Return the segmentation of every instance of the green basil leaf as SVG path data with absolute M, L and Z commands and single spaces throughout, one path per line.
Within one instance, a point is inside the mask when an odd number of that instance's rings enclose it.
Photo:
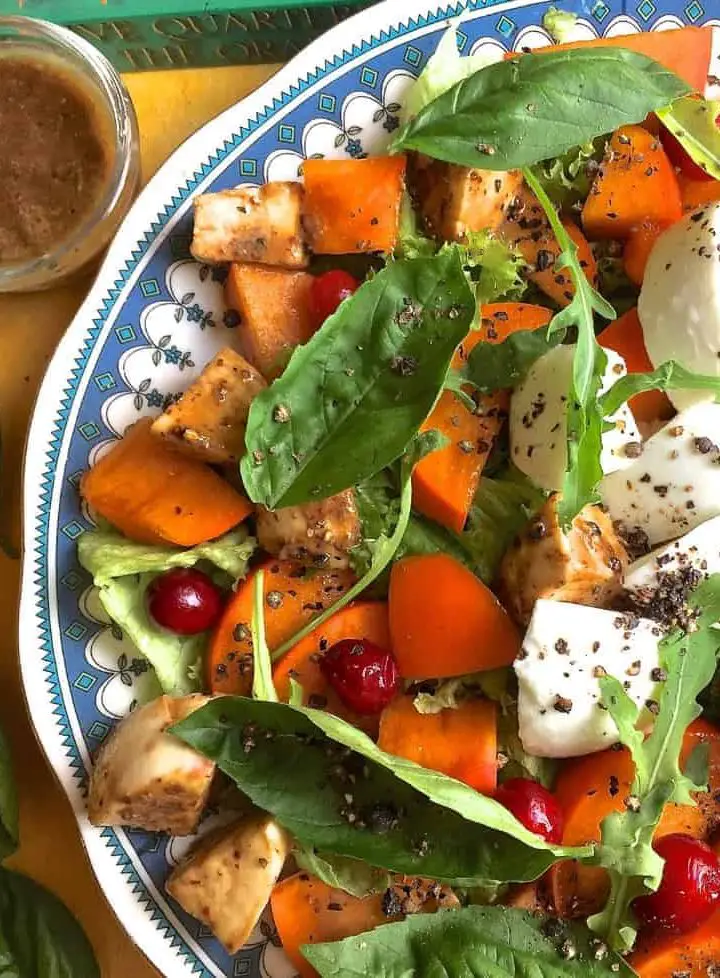
M 513 58 L 477 71 L 431 102 L 400 131 L 393 144 L 393 150 L 416 150 L 434 158 L 471 167 L 495 170 L 518 169 L 562 154 L 620 126 L 641 122 L 647 114 L 690 92 L 689 85 L 662 66 L 643 55 L 619 48 L 562 50 Z
M 4 859 L 17 849 L 19 841 L 18 812 L 18 800 L 13 771 L 12 759 L 8 742 L 5 733 L 0 728 L 0 860 Z
M 662 122 L 678 140 L 691 158 L 699 167 L 715 179 L 720 179 L 720 131 L 715 123 L 720 110 L 720 104 L 693 95 L 678 99 L 668 106 L 659 109 L 657 113 Z
M 527 912 L 499 907 L 469 907 L 459 910 L 412 916 L 401 922 L 384 925 L 370 932 L 336 942 L 303 946 L 302 953 L 323 978 L 409 978 L 564 978 L 630 978 L 635 973 L 621 957 L 602 948 L 582 924 L 562 923 Z
M 720 396 L 720 378 L 716 376 L 699 374 L 686 368 L 675 361 L 667 361 L 651 372 L 628 374 L 618 379 L 601 398 L 601 407 L 604 418 L 609 416 L 636 394 L 651 390 L 706 390 L 715 394 L 717 400 Z
M 296 349 L 283 375 L 253 400 L 246 435 L 247 454 L 240 463 L 244 484 L 251 499 L 272 509 L 328 497 L 370 477 L 400 457 L 436 403 L 454 351 L 471 326 L 475 312 L 475 300 L 465 276 L 456 247 L 436 257 L 394 261 L 367 282 L 331 316 L 306 345 Z
M 5 978 L 100 978 L 100 972 L 91 947 L 82 929 L 73 916 L 55 896 L 25 876 L 0 868 L 0 974 Z
M 712 681 L 720 653 L 720 631 L 715 627 L 720 618 L 720 575 L 716 574 L 704 581 L 689 598 L 689 605 L 697 615 L 689 632 L 676 631 L 660 643 L 661 660 L 666 674 L 652 731 L 646 739 L 637 729 L 639 710 L 616 678 L 605 677 L 600 680 L 604 703 L 616 723 L 622 742 L 630 749 L 635 765 L 635 775 L 631 791 L 635 803 L 624 811 L 610 815 L 602 822 L 602 843 L 596 853 L 596 862 L 608 870 L 611 878 L 611 892 L 605 910 L 589 919 L 589 925 L 615 948 L 624 952 L 632 946 L 636 933 L 631 904 L 636 897 L 658 889 L 662 875 L 663 862 L 652 847 L 653 837 L 666 803 L 695 804 L 691 793 L 699 787 L 680 767 L 680 754 L 686 728 L 702 713 L 697 698 Z
M 521 383 L 534 363 L 542 356 L 563 341 L 565 332 L 557 331 L 551 334 L 541 328 L 536 330 L 523 330 L 510 334 L 502 343 L 478 343 L 471 351 L 463 372 L 463 377 L 481 393 L 490 393 L 505 388 L 512 388 Z
M 321 853 L 313 849 L 296 849 L 292 853 L 299 868 L 313 874 L 329 886 L 346 892 L 358 898 L 383 892 L 392 884 L 392 875 L 384 870 L 373 867 L 359 860 Z
M 570 850 L 552 846 L 528 831 L 500 804 L 451 779 L 380 751 L 370 739 L 338 718 L 309 708 L 294 709 L 286 705 L 227 697 L 214 700 L 171 729 L 173 733 L 216 763 L 258 807 L 270 812 L 304 847 L 360 860 L 396 873 L 423 876 L 468 886 L 495 881 L 535 879 L 562 855 L 586 855 L 588 850 Z
M 615 319 L 615 309 L 591 286 L 579 262 L 577 246 L 561 222 L 555 209 L 540 182 L 532 171 L 525 169 L 524 174 L 527 183 L 539 199 L 562 250 L 555 264 L 555 270 L 568 270 L 575 286 L 575 293 L 570 304 L 555 315 L 548 328 L 549 335 L 575 327 L 577 334 L 572 381 L 568 397 L 567 423 L 568 459 L 558 511 L 561 526 L 566 530 L 584 506 L 598 500 L 597 486 L 603 474 L 600 460 L 604 419 L 598 398 L 607 362 L 606 354 L 595 338 L 594 313 L 608 320 Z

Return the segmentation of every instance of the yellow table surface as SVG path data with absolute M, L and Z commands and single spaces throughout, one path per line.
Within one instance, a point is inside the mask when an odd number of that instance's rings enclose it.
M 62 898 L 82 923 L 96 950 L 103 978 L 157 978 L 157 974 L 125 934 L 104 899 L 90 869 L 72 813 L 35 740 L 27 715 L 19 678 L 16 632 L 21 562 L 0 556 L 0 722 L 11 740 L 20 799 L 21 847 L 10 864 L 36 878 Z M 91 281 L 87 278 L 46 293 L 22 296 L 0 296 L 0 428 L 3 440 L 0 517 L 3 535 L 19 543 L 22 458 L 26 432 L 38 386 L 56 345 L 84 297 Z M 200 125 L 260 85 L 275 70 L 274 66 L 221 68 L 127 75 L 126 80 L 138 113 L 141 135 L 143 175 L 148 179 L 174 148 Z

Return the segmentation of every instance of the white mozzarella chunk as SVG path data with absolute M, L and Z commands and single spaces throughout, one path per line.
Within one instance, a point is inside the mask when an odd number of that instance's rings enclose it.
M 720 375 L 720 217 L 720 202 L 705 205 L 673 225 L 659 237 L 649 257 L 638 303 L 638 313 L 649 358 L 655 367 L 668 360 L 676 360 L 685 367 L 699 373 Z M 713 395 L 706 391 L 669 391 L 668 395 L 677 408 L 681 409 L 703 400 L 711 400 Z
M 600 484 L 600 495 L 613 520 L 643 529 L 652 546 L 677 538 L 702 523 L 720 514 L 720 424 L 720 404 L 702 402 L 683 411 L 645 442 L 642 453 L 629 467 L 606 476 Z
M 514 391 L 511 400 L 509 423 L 511 456 L 516 466 L 539 486 L 548 491 L 561 489 L 567 464 L 567 403 L 572 374 L 575 345 L 559 345 L 537 360 L 530 369 L 525 379 Z M 626 444 L 641 441 L 631 410 L 625 405 L 608 420 L 614 427 L 604 433 L 601 462 L 604 473 L 612 472 L 632 463 L 625 453 Z M 626 370 L 623 358 L 613 351 L 606 350 L 608 360 L 602 390 L 607 390 Z
M 720 515 L 703 523 L 682 537 L 659 548 L 632 563 L 627 570 L 624 582 L 625 589 L 631 593 L 638 603 L 648 603 L 670 575 L 690 569 L 697 571 L 703 578 L 720 571 Z
M 526 752 L 539 757 L 563 757 L 580 756 L 604 749 L 619 741 L 617 729 L 611 717 L 601 704 L 599 677 L 604 673 L 615 677 L 624 684 L 630 697 L 641 707 L 653 699 L 657 683 L 659 663 L 658 643 L 662 637 L 661 628 L 653 621 L 602 609 L 541 599 L 537 602 L 519 655 L 514 664 L 519 686 L 518 710 L 520 739 Z

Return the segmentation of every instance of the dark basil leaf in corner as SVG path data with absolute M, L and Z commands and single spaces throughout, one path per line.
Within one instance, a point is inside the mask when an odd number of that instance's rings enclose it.
M 465 819 L 455 811 L 436 803 L 382 766 L 325 735 L 310 719 L 285 704 L 261 702 L 239 697 L 224 697 L 205 706 L 171 729 L 174 734 L 213 760 L 259 808 L 271 813 L 303 847 L 365 861 L 371 865 L 407 875 L 427 877 L 466 886 L 493 881 L 524 881 L 538 878 L 556 859 L 551 851 L 535 849 L 508 834 Z M 417 772 L 436 784 L 443 776 L 417 768 Z M 466 788 L 449 779 L 444 779 L 456 794 Z M 453 796 L 448 803 L 461 803 Z
M 70 912 L 54 895 L 23 875 L 0 868 L 0 975 L 4 978 L 100 978 L 100 972 L 90 944 L 82 929 Z
M 430 412 L 443 385 L 454 349 L 470 328 L 475 312 L 475 299 L 463 271 L 457 247 L 438 256 L 393 262 L 359 288 L 305 345 L 295 351 L 284 374 L 252 402 L 246 436 L 247 453 L 241 464 L 242 480 L 251 499 L 272 509 L 327 497 L 371 477 L 401 455 Z
M 18 817 L 18 801 L 9 746 L 4 732 L 0 728 L 0 860 L 5 858 L 16 850 L 19 842 Z
M 519 168 L 558 156 L 622 125 L 641 122 L 649 112 L 665 106 L 691 90 L 685 82 L 646 56 L 619 48 L 561 50 L 515 58 L 482 68 L 427 105 L 397 136 L 393 149 L 414 149 L 437 159 L 492 170 Z
M 560 923 L 524 911 L 499 907 L 472 907 L 414 916 L 338 942 L 303 946 L 302 953 L 323 978 L 356 978 L 371 975 L 375 978 L 436 978 L 534 978 L 629 978 L 635 973 L 620 956 L 605 950 L 583 925 Z
M 513 388 L 522 382 L 530 369 L 537 360 L 564 340 L 565 330 L 560 330 L 550 336 L 545 329 L 519 331 L 511 334 L 500 344 L 479 343 L 473 348 L 463 371 L 463 376 L 482 393 L 490 393 L 505 388 Z

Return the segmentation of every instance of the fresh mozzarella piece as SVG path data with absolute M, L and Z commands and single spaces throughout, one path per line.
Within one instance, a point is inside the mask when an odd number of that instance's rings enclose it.
M 720 514 L 720 450 L 716 444 L 720 439 L 720 404 L 703 402 L 684 410 L 645 443 L 642 454 L 626 469 L 606 476 L 600 484 L 600 495 L 613 520 L 643 529 L 652 545 L 675 539 L 702 523 Z
M 656 622 L 598 608 L 540 599 L 536 604 L 520 653 L 514 665 L 519 685 L 519 735 L 525 750 L 534 756 L 559 758 L 583 755 L 604 749 L 618 741 L 618 731 L 611 717 L 602 705 L 598 678 L 605 672 L 623 682 L 630 697 L 641 707 L 653 699 L 659 665 L 658 643 L 663 634 Z
M 676 360 L 685 367 L 700 373 L 720 375 L 720 210 L 720 202 L 705 205 L 672 226 L 660 236 L 649 257 L 638 303 L 638 313 L 649 358 L 656 367 L 667 360 Z M 669 391 L 668 395 L 677 408 L 681 409 L 703 400 L 712 400 L 712 393 L 705 391 Z
M 524 381 L 516 389 L 511 397 L 510 424 L 511 457 L 516 466 L 539 486 L 549 491 L 562 489 L 567 462 L 567 402 L 572 376 L 572 369 L 575 345 L 559 345 L 534 362 Z M 625 452 L 628 443 L 637 443 L 641 440 L 632 414 L 628 406 L 624 406 L 607 421 L 614 426 L 603 434 L 603 448 L 601 462 L 604 473 L 610 473 L 631 463 Z M 624 360 L 612 350 L 606 350 L 608 361 L 602 387 L 604 392 L 626 371 Z
M 712 574 L 720 572 L 720 515 L 703 523 L 681 538 L 655 550 L 631 564 L 625 577 L 624 586 L 638 603 L 645 604 L 651 602 L 657 591 L 669 581 L 669 575 L 691 571 L 699 572 L 698 581 Z

